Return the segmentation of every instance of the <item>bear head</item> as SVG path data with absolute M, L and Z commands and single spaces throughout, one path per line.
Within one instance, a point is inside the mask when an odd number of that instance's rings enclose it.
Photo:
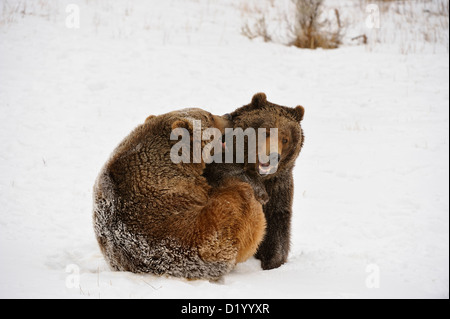
M 303 119 L 304 113 L 304 109 L 301 105 L 293 108 L 277 105 L 267 101 L 265 93 L 259 93 L 253 96 L 251 103 L 242 107 L 227 115 L 228 119 L 232 121 L 234 128 L 240 128 L 244 130 L 249 128 L 266 130 L 266 136 L 265 140 L 258 140 L 256 144 L 265 143 L 266 157 L 272 158 L 276 157 L 275 161 L 270 160 L 269 162 L 261 160 L 261 154 L 256 154 L 256 163 L 249 163 L 247 160 L 245 164 L 247 168 L 254 169 L 264 178 L 270 178 L 279 174 L 280 172 L 292 169 L 303 145 L 304 139 L 303 131 L 300 124 Z M 270 129 L 278 129 L 276 149 L 270 147 L 270 143 L 274 143 L 274 136 L 270 136 Z

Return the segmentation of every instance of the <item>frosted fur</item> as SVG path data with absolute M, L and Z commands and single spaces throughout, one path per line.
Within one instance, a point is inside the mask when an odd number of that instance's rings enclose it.
M 205 262 L 199 256 L 198 250 L 186 247 L 175 240 L 170 238 L 149 242 L 143 237 L 129 230 L 125 224 L 114 215 L 116 201 L 112 183 L 106 174 L 100 174 L 96 182 L 96 189 L 103 189 L 103 197 L 94 200 L 94 229 L 98 240 L 104 244 L 103 252 L 106 259 L 113 269 L 119 271 L 129 271 L 139 273 L 151 273 L 159 275 L 165 274 L 177 277 L 216 279 L 229 272 L 233 267 L 233 263 L 221 262 Z M 133 259 L 133 263 L 125 262 L 128 258 Z M 124 264 L 131 265 L 124 268 Z

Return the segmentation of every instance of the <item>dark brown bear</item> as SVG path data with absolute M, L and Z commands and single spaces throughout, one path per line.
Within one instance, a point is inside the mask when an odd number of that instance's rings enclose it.
M 94 187 L 94 229 L 101 250 L 110 266 L 116 270 L 191 278 L 217 279 L 231 270 L 237 262 L 242 262 L 254 255 L 264 235 L 265 227 L 265 219 L 261 204 L 256 200 L 252 187 L 237 177 L 224 178 L 218 187 L 212 188 L 202 176 L 206 163 L 173 163 L 170 157 L 170 151 L 175 142 L 170 139 L 171 131 L 176 128 L 192 129 L 192 120 L 201 120 L 202 128 L 215 127 L 223 131 L 224 127 L 229 125 L 227 120 L 199 109 L 188 109 L 157 116 L 150 116 L 144 124 L 136 128 L 115 150 L 99 174 Z
M 261 128 L 278 128 L 278 154 L 265 154 L 271 156 L 275 155 L 279 159 L 275 174 L 267 174 L 272 168 L 267 164 L 261 164 L 258 159 L 256 163 L 234 164 L 216 164 L 208 165 L 205 174 L 210 184 L 217 185 L 215 181 L 228 176 L 236 176 L 241 175 L 245 181 L 251 184 L 260 200 L 266 201 L 265 191 L 267 192 L 269 200 L 263 207 L 267 223 L 266 234 L 257 251 L 256 258 L 260 259 L 263 270 L 276 268 L 286 262 L 290 247 L 290 235 L 293 195 L 294 191 L 293 174 L 294 165 L 302 147 L 304 139 L 302 129 L 300 125 L 304 114 L 304 109 L 301 105 L 294 108 L 285 107 L 268 102 L 264 93 L 259 93 L 254 96 L 251 103 L 240 108 L 230 114 L 234 127 L 243 129 L 252 128 L 256 129 Z

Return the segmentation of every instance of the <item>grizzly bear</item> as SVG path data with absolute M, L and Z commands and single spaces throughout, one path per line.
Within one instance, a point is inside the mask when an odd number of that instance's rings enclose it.
M 120 143 L 102 169 L 94 185 L 94 204 L 93 215 L 95 234 L 104 257 L 114 270 L 167 275 L 192 279 L 217 279 L 230 271 L 236 263 L 244 261 L 255 254 L 265 232 L 265 219 L 261 204 L 255 197 L 252 187 L 238 176 L 230 176 L 223 179 L 218 187 L 211 187 L 203 175 L 205 162 L 173 163 L 170 154 L 175 142 L 171 138 L 171 132 L 177 128 L 184 128 L 191 132 L 193 120 L 201 120 L 202 128 L 217 128 L 223 133 L 225 127 L 230 125 L 226 118 L 212 115 L 200 109 L 187 109 L 158 116 L 151 116 L 133 131 Z
M 218 184 L 217 181 L 228 176 L 236 176 L 241 175 L 255 190 L 255 194 L 265 202 L 263 208 L 267 223 L 266 234 L 256 253 L 255 257 L 261 260 L 261 267 L 266 270 L 279 267 L 286 262 L 290 248 L 290 236 L 293 194 L 293 170 L 295 162 L 302 148 L 304 140 L 303 131 L 300 124 L 304 115 L 304 109 L 301 105 L 293 108 L 278 105 L 268 102 L 265 93 L 259 93 L 254 96 L 251 103 L 239 108 L 227 116 L 233 123 L 233 127 L 245 129 L 250 128 L 265 128 L 268 132 L 270 128 L 278 128 L 278 149 L 276 154 L 265 154 L 277 158 L 277 167 L 270 167 L 270 163 L 264 164 L 258 158 L 253 164 L 246 159 L 244 164 L 231 163 L 227 164 L 209 163 L 204 174 L 210 184 L 214 186 Z M 265 151 L 270 152 L 269 146 Z

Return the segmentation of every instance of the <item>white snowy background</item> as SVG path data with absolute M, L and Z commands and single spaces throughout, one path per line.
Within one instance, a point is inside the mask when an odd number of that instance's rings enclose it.
M 261 7 L 273 12 L 285 8 L 276 1 L 260 1 L 256 4 L 238 0 L 107 1 L 103 0 L 0 0 L 0 297 L 95 298 L 449 298 L 449 56 L 448 1 L 374 2 L 380 5 L 380 29 L 369 29 L 366 24 L 366 1 L 326 1 L 327 10 L 338 8 L 346 27 L 344 45 L 335 50 L 307 50 L 244 37 L 240 28 Z M 92 228 L 92 188 L 96 175 L 114 147 L 150 114 L 159 114 L 186 107 L 201 107 L 213 113 L 223 114 L 249 102 L 253 93 L 264 91 L 270 101 L 287 106 L 303 105 L 306 110 L 303 126 L 307 140 L 295 168 L 295 198 L 292 231 L 292 250 L 287 264 L 275 270 L 263 271 L 255 258 L 241 264 L 220 282 L 196 281 L 109 271 L 97 245 Z M 76 4 L 80 11 L 79 28 L 73 28 L 69 16 L 72 12 L 69 3 Z M 350 39 L 361 34 L 369 36 L 367 46 Z

